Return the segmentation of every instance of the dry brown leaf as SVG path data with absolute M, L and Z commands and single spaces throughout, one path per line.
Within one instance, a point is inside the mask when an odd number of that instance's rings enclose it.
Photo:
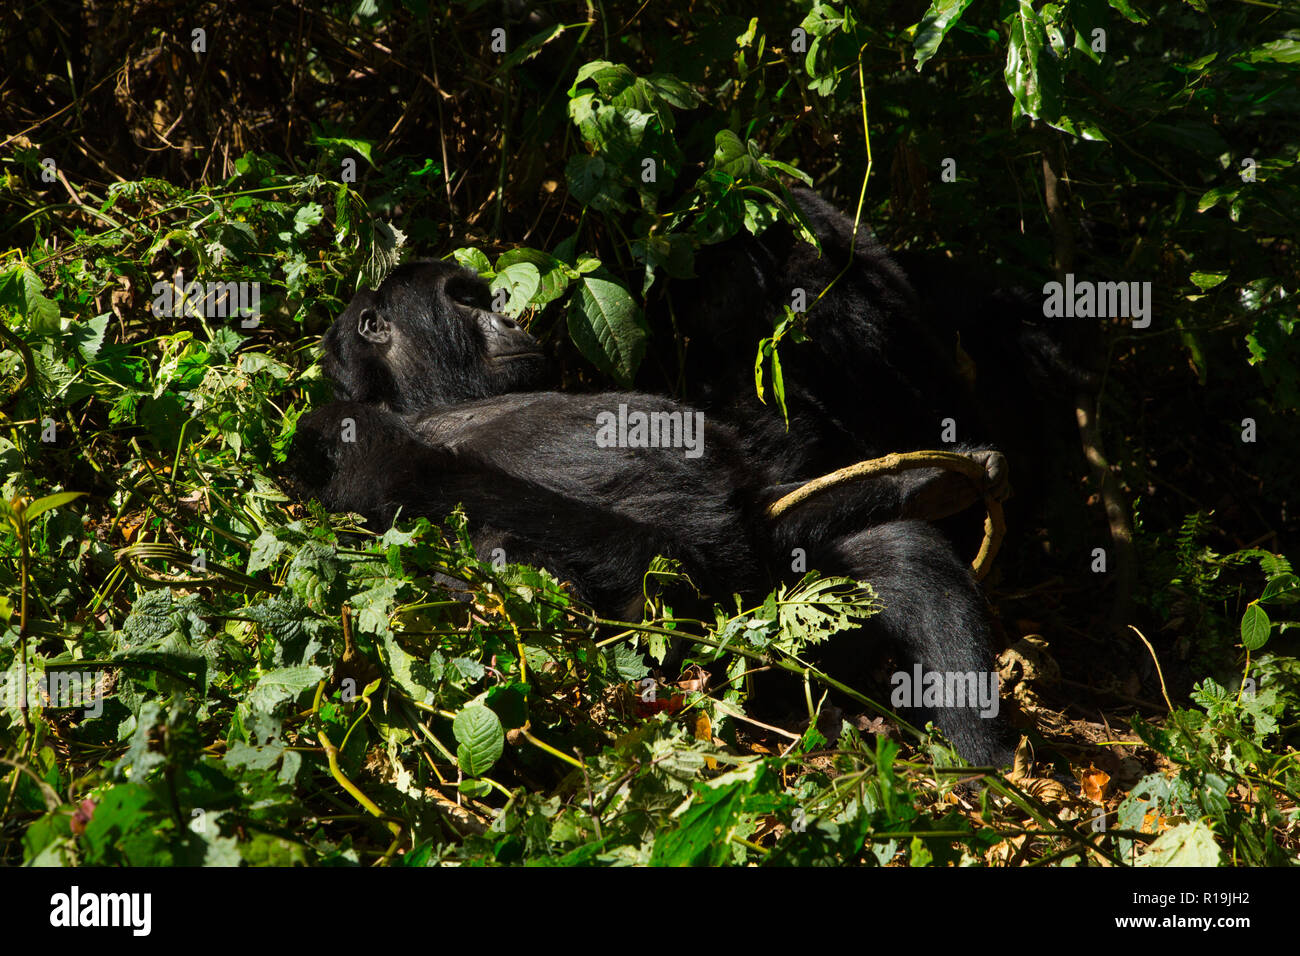
M 698 665 L 692 665 L 683 673 L 675 685 L 684 692 L 691 692 L 706 693 L 709 685 L 709 673 Z
M 1027 736 L 1022 736 L 1016 747 L 1012 770 L 1008 777 L 1012 782 L 1028 778 L 1033 771 L 1033 752 Z
M 1080 781 L 1084 795 L 1090 800 L 1096 803 L 1103 803 L 1107 792 L 1107 788 L 1111 779 L 1110 775 L 1090 764 L 1088 769 L 1081 774 Z
M 699 740 L 708 741 L 712 741 L 712 727 L 711 720 L 707 712 L 703 710 L 698 710 L 695 717 L 693 728 L 695 739 Z
M 1069 803 L 1071 799 L 1069 792 L 1059 781 L 1049 778 L 1028 778 L 1020 782 L 1020 786 L 1029 794 L 1044 803 L 1059 804 Z
M 695 739 L 705 741 L 713 741 L 712 724 L 708 713 L 701 709 L 696 711 L 693 729 Z M 706 755 L 704 760 L 709 770 L 717 770 L 717 762 L 712 756 Z

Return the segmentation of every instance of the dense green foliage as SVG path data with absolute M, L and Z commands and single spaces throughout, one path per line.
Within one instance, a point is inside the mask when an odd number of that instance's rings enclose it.
M 1287 621 L 1300 583 L 1284 556 L 1298 529 L 1294 450 L 1300 443 L 1297 221 L 1300 217 L 1300 14 L 1271 3 L 937 0 L 932 5 L 667 3 L 650 5 L 370 3 L 246 14 L 231 5 L 13 6 L 0 17 L 8 86 L 0 185 L 8 250 L 0 260 L 0 692 L 0 861 L 46 864 L 820 863 L 1296 862 L 1300 776 L 1294 754 L 1300 671 Z M 301 412 L 327 397 L 313 344 L 359 283 L 374 280 L 408 251 L 455 258 L 485 274 L 558 354 L 567 380 L 679 391 L 681 370 L 647 346 L 675 334 L 644 319 L 666 276 L 689 276 L 697 249 L 793 216 L 786 200 L 792 181 L 810 181 L 870 224 L 889 247 L 944 250 L 1031 286 L 1054 272 L 1153 282 L 1156 319 L 1148 330 L 1105 324 L 1101 432 L 1110 466 L 1135 506 L 1137 617 L 1153 648 L 1103 625 L 1108 580 L 1089 571 L 1090 549 L 1109 545 L 1092 487 L 1079 490 L 1052 560 L 1005 556 L 1017 572 L 992 594 L 1013 638 L 1041 627 L 1072 686 L 1053 706 L 1083 694 L 1112 721 L 1101 738 L 1026 720 L 1045 771 L 955 791 L 954 758 L 935 736 L 897 741 L 825 704 L 826 678 L 802 665 L 804 648 L 871 611 L 834 580 L 811 580 L 758 606 L 719 608 L 713 621 L 682 621 L 649 590 L 643 622 L 600 623 L 544 571 L 478 560 L 458 519 L 405 521 L 383 535 L 290 501 L 281 483 L 285 450 Z M 747 720 L 743 675 L 763 662 L 805 674 L 808 720 L 793 733 Z M 259 283 L 255 322 L 153 306 L 193 281 Z M 690 639 L 700 663 L 726 658 L 724 687 L 646 682 L 667 641 Z M 805 334 L 793 312 L 761 342 L 736 342 L 780 399 L 780 356 Z M 1068 796 L 1046 771 L 1081 774 L 1093 762 L 1122 780 L 1100 803 Z M 1123 762 L 1103 753 L 1130 718 L 1135 731 Z M 458 595 L 435 574 L 468 582 Z

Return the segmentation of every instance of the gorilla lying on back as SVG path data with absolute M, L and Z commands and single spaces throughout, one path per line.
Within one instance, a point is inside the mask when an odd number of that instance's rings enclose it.
M 326 334 L 324 368 L 336 384 L 339 399 L 301 419 L 292 454 L 299 484 L 331 509 L 354 511 L 385 528 L 398 512 L 440 518 L 461 503 L 479 554 L 503 547 L 508 560 L 542 565 L 573 586 L 578 597 L 607 617 L 639 619 L 644 571 L 655 554 L 675 558 L 706 595 L 723 602 L 734 591 L 753 599 L 800 574 L 787 571 L 792 548 L 805 548 L 808 567 L 872 583 L 884 607 L 858 631 L 831 640 L 818 660 L 843 681 L 865 685 L 869 638 L 884 639 L 898 655 L 900 669 L 987 678 L 993 671 L 983 600 L 965 566 L 936 531 L 908 516 L 929 507 L 937 476 L 924 472 L 833 490 L 768 520 L 765 506 L 791 488 L 746 454 L 735 431 L 707 420 L 695 435 L 686 432 L 703 414 L 663 398 L 635 393 L 571 394 L 541 391 L 481 398 L 529 376 L 542 360 L 530 336 L 488 309 L 488 287 L 471 272 L 439 262 L 400 266 L 375 292 L 361 292 Z M 914 708 L 910 717 L 937 722 L 967 760 L 1003 764 L 1010 758 L 1004 724 L 975 705 Z M 601 437 L 601 423 L 625 411 L 659 415 L 668 439 L 651 448 L 633 439 L 612 444 Z

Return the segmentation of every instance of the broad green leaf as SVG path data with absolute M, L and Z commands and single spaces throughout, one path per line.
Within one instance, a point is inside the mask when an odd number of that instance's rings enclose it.
M 109 320 L 112 316 L 106 313 L 83 322 L 70 322 L 69 336 L 84 362 L 88 364 L 95 360 L 103 345 Z
M 1289 572 L 1269 581 L 1259 599 L 1260 603 L 1292 603 L 1300 597 L 1300 578 Z
M 647 236 L 644 240 L 635 240 L 631 246 L 633 255 L 640 261 L 656 269 L 662 268 L 668 275 L 674 278 L 688 279 L 694 277 L 694 252 L 689 238 L 681 234 Z
M 271 711 L 280 703 L 294 697 L 319 683 L 325 676 L 324 670 L 313 665 L 279 668 L 263 674 L 248 697 L 248 704 L 253 710 Z
M 0 274 L 0 307 L 9 306 L 26 319 L 26 327 L 34 331 L 53 333 L 59 330 L 59 310 L 56 303 L 42 294 L 45 286 L 35 271 L 24 262 Z
M 713 167 L 725 173 L 737 182 L 760 181 L 767 179 L 762 167 L 752 155 L 745 141 L 729 130 L 721 130 L 715 136 L 715 150 L 713 156 Z
M 717 865 L 727 862 L 731 855 L 730 835 L 746 820 L 746 805 L 755 794 L 771 788 L 771 780 L 763 764 L 753 763 L 741 769 L 724 775 L 706 785 L 697 784 L 691 798 L 691 805 L 678 818 L 676 828 L 661 831 L 655 839 L 650 865 L 667 866 Z
M 563 262 L 549 253 L 526 247 L 521 247 L 504 253 L 497 259 L 496 272 L 503 273 L 513 266 L 523 263 L 531 264 L 539 274 L 540 285 L 530 298 L 532 305 L 543 306 L 560 297 L 567 289 L 570 281 Z
M 1271 627 L 1271 622 L 1266 612 L 1256 603 L 1250 603 L 1243 615 L 1240 628 L 1242 643 L 1247 650 L 1253 651 L 1263 647 L 1267 641 Z
M 1203 867 L 1214 867 L 1222 864 L 1222 853 L 1215 841 L 1213 832 L 1205 822 L 1198 820 L 1180 824 L 1162 834 L 1136 861 L 1137 866 Z
M 367 163 L 373 168 L 375 164 L 372 157 L 373 143 L 366 140 L 343 137 L 318 137 L 312 139 L 313 145 L 324 147 L 340 147 L 355 152 L 364 158 Z
M 260 372 L 266 372 L 274 378 L 282 381 L 288 379 L 293 373 L 289 367 L 265 354 L 257 352 L 245 352 L 240 354 L 238 361 L 239 368 L 245 375 L 252 376 Z
M 481 276 L 489 277 L 493 274 L 488 257 L 479 249 L 472 247 L 454 249 L 452 255 L 460 266 L 473 270 Z
M 398 264 L 401 247 L 405 244 L 406 234 L 386 221 L 376 219 L 371 222 L 371 241 L 369 255 L 362 268 L 362 273 L 365 283 L 371 288 L 376 288 L 393 268 Z
M 699 105 L 702 101 L 700 95 L 686 83 L 671 74 L 650 74 L 644 79 L 662 98 L 673 106 L 682 109 L 691 109 Z
M 1214 273 L 1197 271 L 1192 273 L 1190 277 L 1191 281 L 1203 291 L 1207 291 L 1221 284 L 1227 277 L 1227 273 Z
M 811 187 L 813 184 L 813 179 L 811 175 L 796 167 L 784 162 L 768 157 L 764 157 L 760 161 L 763 166 L 767 167 L 774 168 L 790 176 L 801 181 L 806 185 Z
M 1221 202 L 1235 198 L 1242 187 L 1239 185 L 1213 186 L 1203 194 L 1198 202 L 1197 212 L 1204 212 Z
M 1263 44 L 1249 51 L 1245 56 L 1252 62 L 1300 63 L 1300 40 L 1291 38 L 1283 38 Z
M 513 316 L 520 315 L 541 287 L 541 279 L 538 268 L 530 262 L 521 261 L 500 270 L 491 281 L 490 286 L 493 291 L 504 289 L 508 291 L 509 297 L 502 311 Z
M 1048 39 L 1044 24 L 1039 14 L 1028 0 L 1020 0 L 1018 12 L 1012 16 L 1010 38 L 1004 76 L 1007 86 L 1015 98 L 1013 116 L 1024 115 L 1051 123 L 1057 120 L 1060 112 L 1062 83 L 1059 60 Z
M 647 329 L 640 311 L 627 289 L 602 270 L 582 276 L 577 292 L 570 301 L 567 322 L 571 338 L 582 354 L 603 372 L 612 376 L 622 387 L 630 387 L 645 350 Z
M 626 184 L 620 182 L 603 157 L 578 154 L 571 157 L 566 166 L 566 178 L 571 193 L 579 202 L 601 211 L 621 210 L 627 208 L 621 197 L 626 189 Z
M 468 775 L 477 777 L 485 773 L 493 766 L 503 753 L 505 738 L 501 722 L 495 712 L 480 704 L 472 704 L 459 712 L 453 720 L 453 730 L 457 743 L 457 761 L 462 771 Z

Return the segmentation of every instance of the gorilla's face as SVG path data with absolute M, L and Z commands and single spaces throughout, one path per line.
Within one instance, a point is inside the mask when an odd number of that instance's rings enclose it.
M 540 388 L 546 381 L 548 366 L 538 342 L 510 318 L 492 311 L 489 286 L 472 271 L 443 262 L 414 262 L 396 268 L 375 291 L 361 290 L 324 336 L 323 370 L 336 383 L 339 399 L 382 404 L 401 414 L 415 413 L 458 402 Z

